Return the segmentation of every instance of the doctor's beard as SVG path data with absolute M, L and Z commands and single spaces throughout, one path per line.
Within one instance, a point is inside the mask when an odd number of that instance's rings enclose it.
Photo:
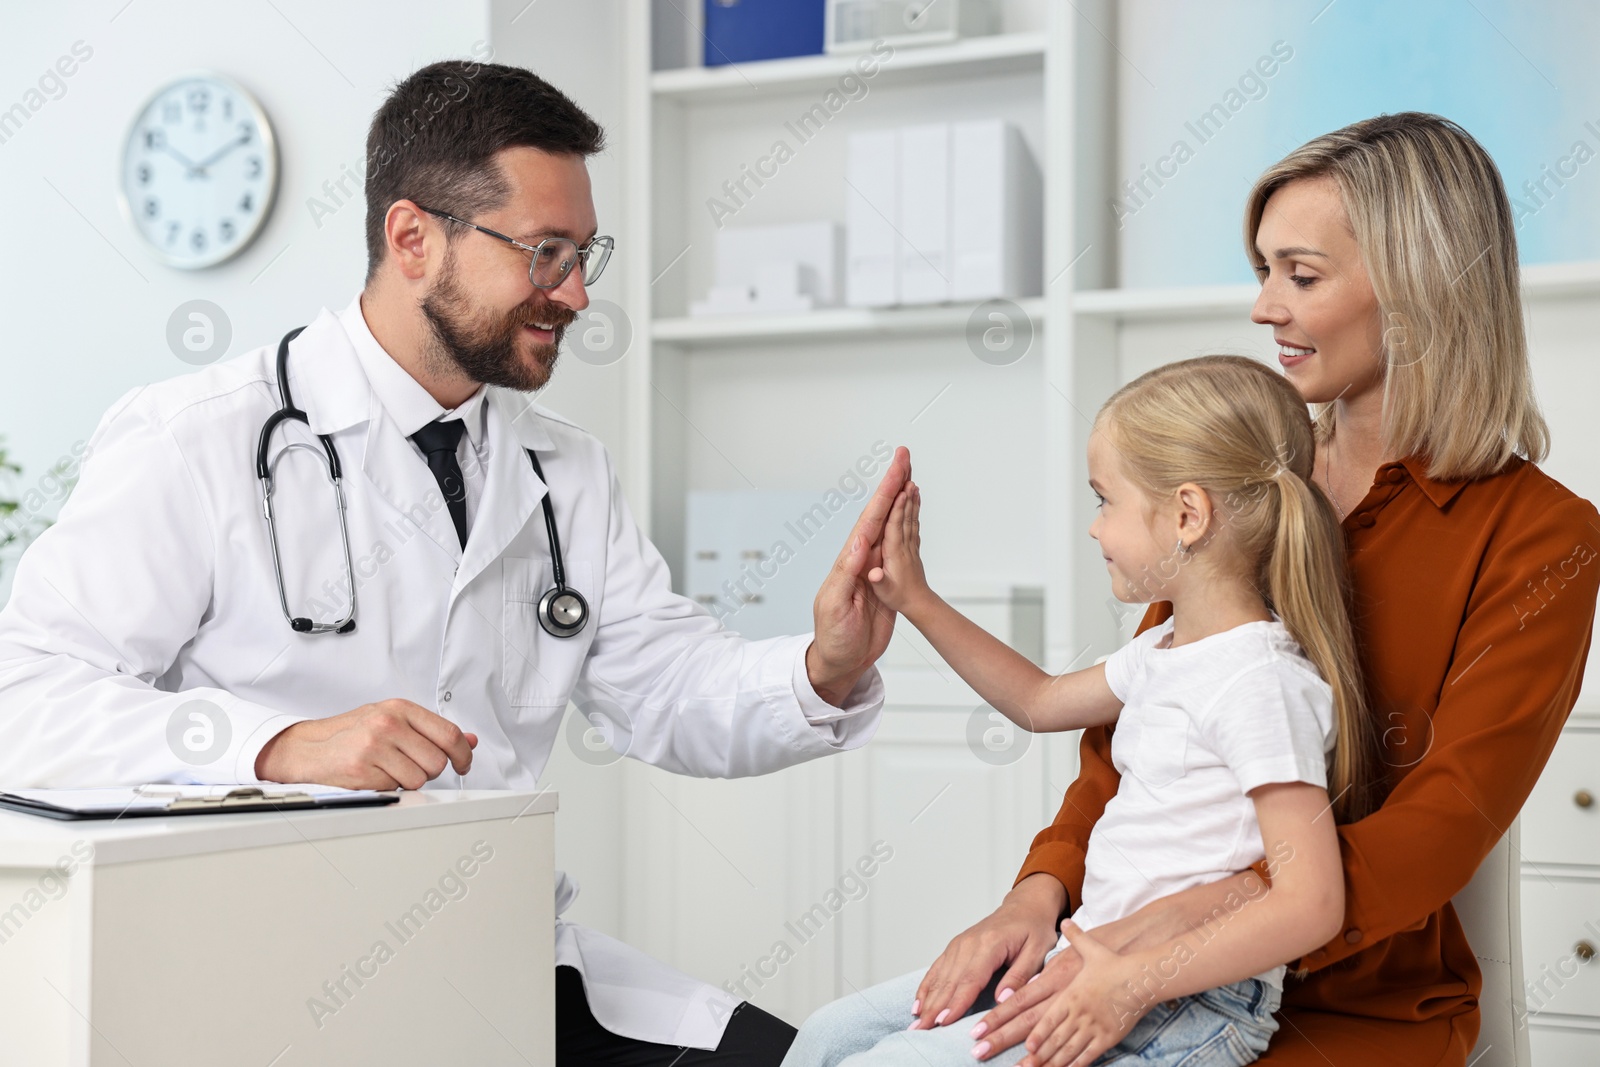
M 434 355 L 453 364 L 474 381 L 526 392 L 541 389 L 553 374 L 565 328 L 577 318 L 575 311 L 552 302 L 540 292 L 535 292 L 532 303 L 523 303 L 504 315 L 475 310 L 460 287 L 453 264 L 449 261 L 434 288 L 423 298 L 420 307 L 432 330 Z M 554 343 L 533 345 L 534 366 L 527 366 L 519 352 L 523 329 L 537 322 L 554 326 Z

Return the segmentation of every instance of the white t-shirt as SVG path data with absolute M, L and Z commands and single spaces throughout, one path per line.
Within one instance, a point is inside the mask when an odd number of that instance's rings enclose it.
M 1071 917 L 1082 930 L 1123 918 L 1150 902 L 1191 887 L 1219 880 L 1266 857 L 1249 789 L 1268 783 L 1305 782 L 1326 787 L 1327 758 L 1336 741 L 1332 692 L 1274 612 L 1272 620 L 1251 622 L 1169 649 L 1173 619 L 1146 630 L 1105 660 L 1106 682 L 1124 704 L 1112 736 L 1111 757 L 1122 781 L 1088 839 L 1082 906 Z M 1285 965 L 1255 976 L 1281 989 Z

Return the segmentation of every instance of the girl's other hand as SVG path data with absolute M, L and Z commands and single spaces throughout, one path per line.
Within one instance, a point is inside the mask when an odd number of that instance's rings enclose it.
M 920 557 L 919 515 L 920 511 L 920 489 L 913 481 L 899 492 L 888 517 L 882 540 L 882 566 L 873 567 L 867 574 L 875 595 L 886 607 L 904 614 L 921 598 L 931 594 Z
M 1131 958 L 1110 948 L 1091 933 L 1081 930 L 1070 918 L 1063 921 L 1060 928 L 1083 959 L 1083 966 L 1071 983 L 1051 1000 L 1025 1042 L 1029 1052 L 1020 1067 L 1089 1067 L 1104 1052 L 1117 1044 L 1156 1003 L 1140 993 L 1134 983 L 1141 977 Z

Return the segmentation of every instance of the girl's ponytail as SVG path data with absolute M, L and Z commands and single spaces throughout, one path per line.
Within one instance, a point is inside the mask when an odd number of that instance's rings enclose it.
M 1265 566 L 1264 595 L 1291 635 L 1331 687 L 1335 705 L 1336 745 L 1328 775 L 1328 788 L 1338 822 L 1351 822 L 1370 814 L 1381 802 L 1377 740 L 1359 668 L 1359 657 L 1347 606 L 1350 592 L 1343 531 L 1328 497 L 1318 488 L 1287 467 L 1277 467 L 1274 478 L 1278 509 L 1276 536 Z

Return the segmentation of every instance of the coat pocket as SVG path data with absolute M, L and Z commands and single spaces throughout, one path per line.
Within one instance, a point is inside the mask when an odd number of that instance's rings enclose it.
M 1136 776 L 1147 785 L 1160 786 L 1168 784 L 1183 776 L 1186 770 L 1189 724 L 1189 717 L 1185 711 L 1175 707 L 1156 705 L 1143 709 L 1140 719 L 1140 731 L 1132 768 Z
M 565 560 L 566 584 L 583 596 L 590 606 L 590 616 L 584 628 L 571 637 L 558 638 L 545 631 L 538 621 L 538 601 L 555 585 L 549 561 L 503 556 L 502 688 L 512 706 L 565 706 L 585 661 L 597 624 L 596 595 L 592 595 L 592 569 L 587 561 Z

